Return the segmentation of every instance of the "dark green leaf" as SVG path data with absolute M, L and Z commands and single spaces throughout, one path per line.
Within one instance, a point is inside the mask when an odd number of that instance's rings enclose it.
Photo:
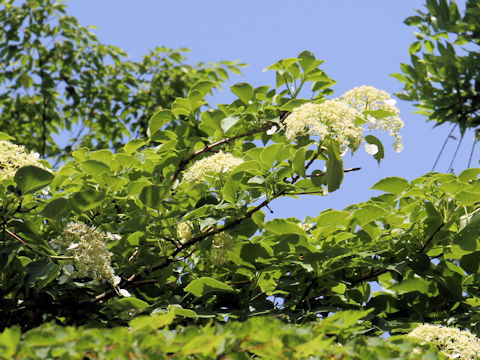
M 185 291 L 192 293 L 194 296 L 199 297 L 212 293 L 223 292 L 228 291 L 226 292 L 235 291 L 232 287 L 219 281 L 209 277 L 203 277 L 196 279 L 191 282 L 185 287 Z
M 83 191 L 75 193 L 71 196 L 70 201 L 71 205 L 77 212 L 82 213 L 95 208 L 99 206 L 105 198 L 105 191 L 87 190 L 88 191 Z
M 376 145 L 378 149 L 377 153 L 372 156 L 377 160 L 378 164 L 384 157 L 384 148 L 382 143 L 379 139 L 372 135 L 367 135 L 366 137 L 365 135 L 365 140 L 367 143 Z
M 328 157 L 326 167 L 325 180 L 324 180 L 329 192 L 332 192 L 338 189 L 343 180 L 344 173 L 343 172 L 343 162 L 332 142 L 327 144 L 327 151 Z
M 140 194 L 139 198 L 143 204 L 149 207 L 154 209 L 158 209 L 162 207 L 162 201 L 166 198 L 169 193 L 169 187 L 167 186 L 153 185 L 149 185 L 144 187 Z
M 50 171 L 34 166 L 26 166 L 19 169 L 16 173 L 14 177 L 18 189 L 24 194 L 32 193 L 45 187 L 54 179 L 54 175 Z

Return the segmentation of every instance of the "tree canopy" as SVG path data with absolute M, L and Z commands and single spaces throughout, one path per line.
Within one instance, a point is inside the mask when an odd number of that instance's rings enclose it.
M 384 144 L 374 134 L 385 131 L 393 137 L 388 145 L 401 152 L 403 123 L 394 99 L 385 91 L 364 85 L 338 95 L 331 88 L 335 82 L 321 68 L 323 62 L 308 50 L 267 67 L 276 74 L 276 84 L 254 87 L 245 81 L 229 87 L 236 98 L 231 104 L 209 105 L 205 98 L 228 77 L 227 70 L 238 72 L 241 64 L 230 62 L 189 67 L 179 51 L 160 48 L 137 63 L 126 61 L 121 50 L 103 45 L 66 13 L 64 4 L 47 0 L 28 0 L 19 5 L 12 1 L 1 1 L 0 55 L 2 59 L 0 117 L 0 227 L 2 234 L 0 249 L 0 359 L 144 359 L 253 359 L 417 359 L 478 358 L 480 326 L 480 231 L 480 168 L 469 168 L 458 174 L 429 173 L 410 182 L 398 176 L 382 179 L 372 186 L 383 194 L 341 210 L 328 209 L 305 219 L 265 217 L 271 203 L 280 197 L 325 196 L 340 189 L 344 177 L 359 168 L 344 168 L 342 156 L 366 150 L 378 164 L 385 158 Z M 51 141 L 53 132 L 81 131 L 63 149 Z M 307 85 L 311 90 L 310 99 L 301 98 Z M 20 120 L 12 125 L 12 115 Z

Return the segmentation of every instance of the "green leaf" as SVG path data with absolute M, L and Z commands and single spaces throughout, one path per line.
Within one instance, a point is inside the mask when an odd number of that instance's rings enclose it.
M 185 98 L 179 97 L 177 98 L 176 98 L 172 105 L 172 111 L 173 115 L 177 117 L 181 115 L 187 116 L 191 114 L 193 110 L 190 100 Z
M 309 51 L 302 51 L 298 56 L 299 62 L 302 67 L 303 71 L 306 73 L 314 69 L 322 63 L 322 61 L 316 59 L 313 53 Z
M 197 297 L 200 297 L 204 295 L 217 292 L 234 291 L 232 287 L 219 281 L 209 277 L 203 277 L 196 279 L 191 282 L 186 286 L 184 290 L 192 294 Z
M 278 234 L 296 234 L 302 236 L 306 236 L 305 230 L 303 230 L 300 226 L 293 222 L 283 219 L 275 219 L 268 222 L 264 225 L 265 229 Z
M 295 173 L 299 175 L 304 177 L 306 175 L 305 162 L 305 156 L 306 150 L 304 146 L 296 151 L 293 159 L 292 166 Z
M 131 331 L 137 332 L 141 330 L 146 330 L 149 332 L 157 330 L 171 324 L 174 320 L 175 316 L 174 312 L 170 311 L 168 313 L 158 314 L 154 314 L 147 316 L 140 316 L 133 319 L 129 322 L 129 327 L 133 330 Z
M 1 132 L 0 133 L 0 141 L 5 141 L 3 140 L 7 141 L 12 140 L 15 138 L 5 133 Z
M 462 182 L 468 182 L 473 179 L 475 179 L 477 178 L 479 173 L 480 173 L 480 168 L 470 168 L 461 172 L 458 176 L 458 180 Z
M 479 202 L 480 202 L 480 192 L 463 191 L 459 191 L 455 196 L 455 200 L 456 199 L 459 206 L 468 206 L 473 205 Z
M 229 129 L 233 127 L 240 119 L 239 117 L 235 116 L 230 116 L 226 118 L 224 118 L 221 122 L 221 127 L 224 133 L 227 133 Z
M 126 298 L 116 299 L 108 303 L 108 308 L 118 312 L 135 309 L 142 310 L 148 308 L 150 305 L 144 301 L 134 297 L 130 297 Z
M 47 186 L 54 179 L 54 175 L 49 171 L 35 166 L 30 165 L 21 168 L 17 171 L 14 177 L 17 187 L 21 192 L 23 194 L 33 193 Z
M 249 100 L 252 98 L 254 90 L 253 88 L 250 84 L 246 83 L 238 83 L 230 87 L 231 91 L 236 95 L 246 104 L 248 104 Z
M 106 193 L 104 191 L 88 190 L 87 191 L 83 191 L 75 193 L 70 197 L 70 202 L 72 206 L 77 212 L 82 213 L 95 208 L 99 206 L 105 198 Z
M 367 204 L 352 213 L 354 217 L 360 226 L 362 226 L 370 222 L 383 216 L 389 215 L 388 211 L 376 205 Z
M 100 175 L 101 176 L 104 173 L 110 173 L 111 171 L 109 166 L 102 162 L 97 160 L 87 160 L 80 163 L 79 162 L 79 167 L 84 171 L 89 174 L 96 179 L 101 179 Z
M 139 198 L 145 206 L 155 209 L 160 209 L 162 204 L 162 200 L 166 198 L 169 193 L 169 186 L 152 185 L 148 185 L 143 188 L 140 194 Z
M 324 176 L 325 180 L 324 180 L 329 192 L 332 192 L 338 189 L 343 180 L 344 173 L 343 172 L 343 162 L 341 158 L 335 148 L 332 142 L 327 144 L 327 151 L 328 157 L 326 167 L 326 172 Z
M 222 189 L 222 194 L 224 199 L 228 202 L 233 204 L 236 203 L 236 195 L 240 187 L 240 182 L 237 180 L 232 176 L 231 176 L 226 180 L 225 184 Z
M 124 146 L 124 150 L 126 154 L 131 154 L 137 151 L 141 146 L 145 145 L 145 141 L 141 139 L 132 139 Z
M 455 248 L 459 248 L 464 251 L 469 252 L 475 251 L 479 249 L 478 243 L 480 224 L 480 214 L 478 213 L 473 216 L 468 224 L 454 237 L 454 241 L 451 247 L 453 252 L 457 252 Z
M 260 157 L 262 162 L 265 166 L 265 169 L 269 169 L 273 166 L 275 162 L 279 162 L 278 156 L 283 152 L 284 146 L 283 144 L 277 143 L 269 146 L 265 148 L 261 151 Z
M 414 41 L 409 47 L 409 53 L 412 54 L 416 53 L 421 50 L 422 44 L 422 42 L 420 41 Z
M 373 186 L 370 188 L 398 195 L 409 187 L 409 182 L 406 180 L 402 178 L 398 177 L 388 177 L 379 181 Z
M 21 334 L 21 330 L 19 326 L 15 326 L 5 329 L 0 335 L 0 353 L 2 358 L 7 359 L 11 359 L 15 358 L 14 354 L 15 355 L 17 351 L 17 347 L 20 341 Z
M 367 143 L 376 145 L 378 149 L 377 153 L 372 156 L 377 160 L 377 161 L 379 164 L 384 157 L 384 148 L 382 142 L 376 137 L 372 135 L 367 135 L 366 137 L 365 135 L 365 140 Z
M 191 88 L 190 87 L 189 94 L 195 91 L 199 92 L 202 96 L 203 97 L 210 93 L 212 89 L 216 86 L 216 83 L 209 80 L 198 80 Z
M 388 290 L 395 292 L 399 294 L 403 294 L 416 291 L 423 293 L 427 293 L 429 285 L 428 281 L 421 278 L 409 278 L 403 280 L 399 283 L 393 285 L 388 288 Z
M 70 205 L 68 200 L 64 198 L 59 198 L 53 200 L 49 202 L 41 212 L 42 215 L 49 218 L 59 219 L 67 217 L 71 210 Z

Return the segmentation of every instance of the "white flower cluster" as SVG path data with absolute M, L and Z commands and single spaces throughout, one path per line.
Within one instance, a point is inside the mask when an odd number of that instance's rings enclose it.
M 237 166 L 244 162 L 242 159 L 234 157 L 234 156 L 228 153 L 223 153 L 223 151 L 219 151 L 219 152 L 213 155 L 204 158 L 194 163 L 188 168 L 184 174 L 183 178 L 184 182 L 199 182 L 205 180 L 210 176 L 218 174 L 226 173 L 232 170 Z
M 119 239 L 119 235 L 99 231 L 94 227 L 81 223 L 69 222 L 59 237 L 50 241 L 50 245 L 54 250 L 63 255 L 72 257 L 71 264 L 74 268 L 71 278 L 90 277 L 101 281 L 105 281 L 114 286 L 118 285 L 120 278 L 114 275 L 114 270 L 111 266 L 111 254 L 107 248 L 107 242 Z
M 180 222 L 177 226 L 177 230 L 176 228 L 178 238 L 180 239 L 182 243 L 189 241 L 193 236 L 192 229 L 193 231 L 193 226 L 191 222 L 192 221 L 187 220 L 187 221 Z
M 39 154 L 34 152 L 27 153 L 23 146 L 16 145 L 8 141 L 1 140 L 0 143 L 0 180 L 8 178 L 13 178 L 17 170 L 22 167 L 29 165 L 34 165 L 46 169 L 39 161 Z
M 422 324 L 409 333 L 409 336 L 429 342 L 433 344 L 437 347 L 447 356 L 452 359 L 471 360 L 480 359 L 480 343 L 478 338 L 470 332 L 460 330 L 456 328 L 449 327 L 438 325 L 426 324 Z
M 398 132 L 403 126 L 402 120 L 398 117 L 399 111 L 395 104 L 395 100 L 391 99 L 389 94 L 370 86 L 361 86 L 347 92 L 338 99 L 327 100 L 320 104 L 306 103 L 297 108 L 285 119 L 286 135 L 287 139 L 294 140 L 299 136 L 307 134 L 317 136 L 323 141 L 329 138 L 337 140 L 345 151 L 349 147 L 356 150 L 363 141 L 363 123 L 367 123 L 367 130 L 376 130 L 389 131 L 396 140 L 393 147 L 396 152 L 400 152 L 403 148 L 402 139 Z M 364 111 L 375 111 L 383 110 L 392 114 L 378 119 L 370 114 L 365 114 Z M 373 155 L 378 152 L 377 145 L 367 143 L 364 150 Z
M 215 235 L 214 236 L 212 244 L 212 248 L 210 256 L 211 261 L 216 265 L 221 265 L 227 262 L 228 260 L 227 252 L 233 248 L 236 242 L 235 238 L 234 238 L 226 233 L 222 232 Z

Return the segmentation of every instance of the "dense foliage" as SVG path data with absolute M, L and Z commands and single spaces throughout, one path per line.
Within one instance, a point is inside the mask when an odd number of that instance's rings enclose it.
M 411 64 L 401 64 L 402 74 L 394 74 L 395 77 L 404 83 L 404 92 L 395 95 L 402 99 L 416 102 L 419 112 L 427 116 L 427 119 L 438 124 L 454 123 L 451 134 L 458 128 L 462 139 L 467 129 L 473 129 L 475 133 L 474 147 L 480 136 L 479 132 L 480 120 L 480 52 L 478 51 L 480 43 L 480 4 L 478 0 L 466 0 L 465 5 L 466 9 L 462 15 L 455 1 L 439 0 L 427 0 L 425 10 L 417 10 L 417 15 L 406 18 L 405 23 L 411 26 L 417 26 L 416 39 L 410 46 Z
M 478 343 L 473 335 L 438 326 L 445 338 L 432 340 L 423 335 L 431 329 L 408 334 L 422 322 L 467 329 L 474 335 L 480 334 L 479 241 L 480 169 L 467 169 L 458 175 L 431 173 L 410 182 L 400 177 L 383 178 L 372 187 L 384 194 L 342 210 L 327 210 L 306 219 L 265 219 L 270 203 L 283 196 L 324 196 L 340 188 L 344 175 L 359 168 L 344 169 L 342 157 L 363 148 L 379 163 L 385 156 L 385 148 L 372 131 L 389 131 L 395 151 L 402 151 L 401 122 L 395 102 L 387 93 L 365 85 L 334 98 L 331 86 L 335 83 L 319 66 L 323 63 L 306 50 L 294 58 L 282 59 L 268 68 L 276 73 L 276 86 L 253 87 L 243 82 L 230 87 L 236 98 L 232 103 L 209 107 L 204 98 L 219 84 L 223 67 L 182 70 L 181 64 L 165 63 L 184 73 L 180 90 L 152 106 L 140 101 L 126 106 L 139 88 L 122 100 L 124 116 L 120 126 L 139 135 L 125 144 L 108 127 L 117 121 L 114 113 L 104 114 L 109 131 L 72 146 L 72 156 L 55 148 L 41 131 L 11 128 L 0 134 L 0 224 L 3 239 L 0 250 L 0 356 L 6 359 L 77 358 L 276 359 L 310 358 L 341 359 L 444 359 L 451 355 L 474 360 Z M 97 118 L 80 106 L 69 108 L 57 88 L 59 105 L 50 108 L 58 120 L 47 131 L 77 122 L 72 108 L 86 127 L 98 130 Z M 31 0 L 20 6 L 4 1 L 3 15 L 34 11 L 64 10 L 58 3 Z M 7 95 L 3 113 L 20 105 L 13 100 L 45 95 L 45 85 L 39 85 L 40 95 L 16 88 L 18 96 Z M 22 143 L 38 151 L 45 145 L 47 161 L 12 143 Z M 450 343 L 471 344 L 451 351 L 437 344 L 452 336 Z M 170 81 L 165 78 L 150 91 L 168 94 Z M 298 98 L 307 84 L 312 88 L 311 100 Z M 57 170 L 51 170 L 54 155 L 66 160 Z M 101 76 L 98 81 L 109 91 L 115 91 Z M 31 83 L 43 77 L 31 69 Z M 46 107 L 28 110 L 40 115 Z M 84 32 L 75 26 L 72 37 Z M 98 57 L 98 65 L 112 70 Z M 25 35 L 37 27 L 28 24 Z M 65 27 L 61 15 L 56 26 Z M 83 106 L 92 106 L 86 95 Z

